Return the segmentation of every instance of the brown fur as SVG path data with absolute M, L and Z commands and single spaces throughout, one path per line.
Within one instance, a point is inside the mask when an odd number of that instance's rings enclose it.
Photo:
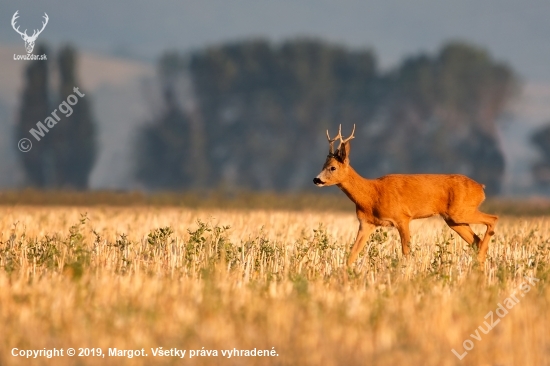
M 372 180 L 361 177 L 349 164 L 350 141 L 344 141 L 335 153 L 330 152 L 321 172 L 313 181 L 319 186 L 336 185 L 356 204 L 356 212 L 360 224 L 358 234 L 347 263 L 352 265 L 376 226 L 395 226 L 400 234 L 403 255 L 408 255 L 410 251 L 410 239 L 409 224 L 411 220 L 438 215 L 442 216 L 446 223 L 469 244 L 479 249 L 478 259 L 481 264 L 485 262 L 488 245 L 498 218 L 494 216 L 480 212 L 478 208 L 485 198 L 484 186 L 465 176 L 456 174 L 448 175 L 439 174 L 389 175 Z M 487 229 L 482 241 L 472 230 L 469 224 L 485 224 Z

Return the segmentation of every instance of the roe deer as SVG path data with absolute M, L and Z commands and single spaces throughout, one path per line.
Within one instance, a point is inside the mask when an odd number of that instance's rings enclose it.
M 457 233 L 468 243 L 479 250 L 477 258 L 480 264 L 484 264 L 490 239 L 493 234 L 498 217 L 480 212 L 478 208 L 485 198 L 484 186 L 465 176 L 456 174 L 417 174 L 407 175 L 396 174 L 388 175 L 372 180 L 361 177 L 349 164 L 350 140 L 354 138 L 355 126 L 349 138 L 344 139 L 341 134 L 341 125 L 337 137 L 331 139 L 327 129 L 327 138 L 329 142 L 329 153 L 321 172 L 313 181 L 318 187 L 336 185 L 356 204 L 356 212 L 359 223 L 359 231 L 347 262 L 348 266 L 354 263 L 376 226 L 395 226 L 400 234 L 403 255 L 408 255 L 410 251 L 409 243 L 410 239 L 409 224 L 411 220 L 438 215 L 442 216 L 449 227 Z M 469 224 L 484 224 L 488 228 L 482 240 L 474 233 Z M 334 142 L 340 138 L 339 148 L 334 153 Z

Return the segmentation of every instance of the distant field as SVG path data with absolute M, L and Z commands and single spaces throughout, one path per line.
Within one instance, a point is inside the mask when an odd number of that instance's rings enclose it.
M 548 284 L 550 269 L 550 217 L 501 217 L 491 245 L 484 274 L 479 269 L 469 247 L 436 218 L 412 223 L 412 258 L 402 261 L 398 233 L 394 230 L 378 230 L 352 270 L 343 265 L 358 227 L 353 210 L 291 210 L 226 209 L 149 206 L 144 203 L 129 207 L 89 206 L 17 206 L 3 195 L 0 210 L 0 365 L 147 365 L 151 364 L 230 365 L 546 365 L 550 359 L 550 292 Z M 63 357 L 33 360 L 11 356 L 12 349 L 39 350 L 55 348 L 100 348 L 105 355 L 110 348 L 144 350 L 148 357 Z M 269 356 L 222 356 L 222 350 L 252 350 L 257 349 L 277 353 Z M 187 350 L 184 360 L 173 357 L 154 357 L 152 351 L 159 348 Z M 500 304 L 509 307 L 501 319 L 497 314 Z M 202 351 L 217 351 L 218 356 L 199 356 Z M 492 311 L 494 330 L 487 326 Z M 460 362 L 451 350 L 464 357 Z M 198 356 L 188 358 L 192 349 Z
M 327 189 L 293 193 L 215 190 L 155 193 L 149 194 L 137 191 L 133 192 L 97 191 L 78 192 L 74 191 L 43 191 L 30 189 L 10 191 L 0 191 L 0 205 L 7 206 L 21 205 L 32 206 L 114 206 L 121 207 L 130 206 L 183 207 L 197 209 L 236 209 L 240 210 L 259 209 L 300 211 L 332 210 L 350 212 L 354 212 L 354 205 L 342 192 L 335 187 Z M 535 197 L 528 199 L 489 198 L 482 205 L 483 210 L 490 213 L 518 216 L 533 216 L 550 215 L 550 199 L 542 197 Z

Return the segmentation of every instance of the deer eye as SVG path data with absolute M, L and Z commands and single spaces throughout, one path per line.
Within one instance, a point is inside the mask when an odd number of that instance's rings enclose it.
M 331 171 L 335 171 L 336 169 L 337 168 L 333 166 L 331 167 L 330 168 Z

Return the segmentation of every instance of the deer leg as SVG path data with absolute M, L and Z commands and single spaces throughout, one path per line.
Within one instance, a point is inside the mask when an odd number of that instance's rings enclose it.
M 481 224 L 486 225 L 487 229 L 485 234 L 479 245 L 478 260 L 480 264 L 483 264 L 485 261 L 489 243 L 490 239 L 494 234 L 494 228 L 499 217 L 493 215 L 487 214 L 481 212 L 476 210 L 476 211 L 468 215 L 462 215 L 458 217 L 452 217 L 452 219 L 455 223 L 470 224 Z
M 397 225 L 397 229 L 399 233 L 401 239 L 402 249 L 403 256 L 407 256 L 410 252 L 410 236 L 409 221 L 404 221 L 406 222 L 402 222 Z
M 356 239 L 347 262 L 347 265 L 350 266 L 354 263 L 358 256 L 360 252 L 364 247 L 371 234 L 375 230 L 376 226 L 372 224 L 360 221 L 360 225 Z
M 494 234 L 494 228 L 498 219 L 497 216 L 487 214 L 477 211 L 476 216 L 482 224 L 486 225 L 487 229 L 479 247 L 478 260 L 481 264 L 485 262 L 487 252 L 490 239 Z
M 453 230 L 464 240 L 470 245 L 478 250 L 481 239 L 476 235 L 468 224 L 458 224 L 447 218 L 445 221 L 449 227 Z

